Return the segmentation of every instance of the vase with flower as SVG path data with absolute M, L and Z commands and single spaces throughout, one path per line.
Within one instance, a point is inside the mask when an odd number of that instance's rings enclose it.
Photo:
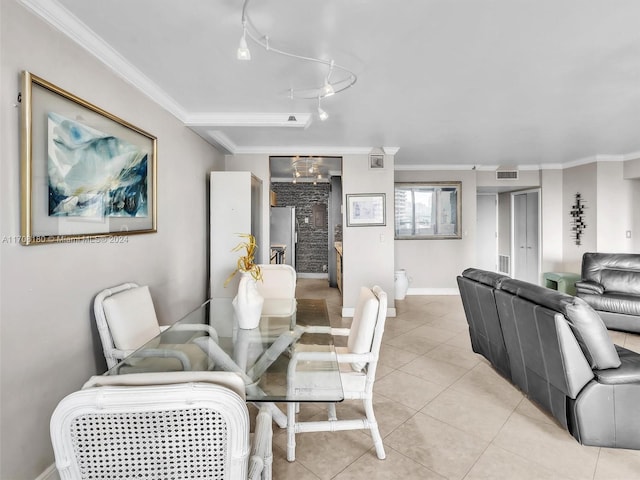
M 259 265 L 255 263 L 255 254 L 257 247 L 256 238 L 250 234 L 240 234 L 238 235 L 246 240 L 236 246 L 232 251 L 235 252 L 244 250 L 244 254 L 239 257 L 237 263 L 237 267 L 225 281 L 225 286 L 238 273 L 240 273 L 240 278 L 237 295 L 234 298 L 232 303 L 238 320 L 238 326 L 242 329 L 252 329 L 258 327 L 263 307 L 264 299 L 257 289 L 256 282 L 262 280 L 262 273 Z

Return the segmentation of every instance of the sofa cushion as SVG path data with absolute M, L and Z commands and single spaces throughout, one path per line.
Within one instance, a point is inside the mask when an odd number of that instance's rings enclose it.
M 636 271 L 619 269 L 605 268 L 600 272 L 601 279 L 600 283 L 603 285 L 605 292 L 631 293 L 632 294 L 640 295 L 640 270 Z
M 473 268 L 468 268 L 462 272 L 462 276 L 497 289 L 503 280 L 510 278 L 508 276 L 494 272 Z
M 579 294 L 580 298 L 587 302 L 594 310 L 629 315 L 640 316 L 640 295 L 635 295 L 620 293 L 606 293 L 602 295 L 584 292 Z
M 379 307 L 378 299 L 370 288 L 361 287 L 348 339 L 348 349 L 349 353 L 366 353 L 371 352 L 372 344 L 375 330 Z M 367 362 L 353 362 L 352 367 L 354 371 L 360 371 L 366 366 Z
M 566 309 L 564 313 L 587 359 L 590 363 L 593 369 L 602 369 L 615 368 L 620 366 L 621 362 L 614 345 L 609 336 L 606 328 L 601 318 L 586 302 L 579 298 L 575 297 L 573 302 L 566 305 Z
M 582 299 L 518 280 L 510 279 L 502 282 L 500 288 L 535 303 L 563 314 L 567 320 L 585 356 L 590 364 L 591 368 L 601 369 L 614 368 L 620 366 L 620 360 L 603 322 L 599 315 Z

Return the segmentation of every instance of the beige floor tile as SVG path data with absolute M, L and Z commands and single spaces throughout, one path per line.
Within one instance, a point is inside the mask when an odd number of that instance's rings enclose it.
M 322 479 L 331 479 L 368 451 L 372 446 L 370 437 L 360 431 L 341 431 L 337 432 L 313 432 L 296 434 L 296 461 Z M 286 452 L 287 439 L 286 435 L 278 435 L 273 438 L 274 445 Z
M 545 422 L 550 424 L 557 425 L 557 420 L 551 415 L 545 411 L 539 406 L 535 403 L 529 399 L 525 397 L 516 408 L 516 412 L 534 419 L 535 420 Z
M 445 314 L 447 315 L 440 316 L 428 322 L 428 325 L 432 326 L 432 327 L 457 333 L 468 332 L 468 324 L 464 316 L 462 318 L 456 314 Z
M 386 397 L 377 393 L 374 397 L 374 411 L 381 436 L 384 438 L 417 413 L 417 411 L 398 402 L 391 398 Z
M 470 434 L 478 436 L 490 442 L 505 424 L 508 418 L 513 412 L 513 407 L 498 403 L 489 397 L 479 396 L 471 396 L 448 390 L 446 390 L 423 408 L 421 412 Z
M 417 358 L 419 354 L 412 352 L 386 344 L 381 345 L 379 361 L 379 365 L 382 364 L 391 368 L 397 369 Z
M 594 480 L 634 480 L 640 478 L 640 452 L 633 450 L 617 449 L 601 448 L 595 473 Z
M 453 331 L 446 329 L 438 328 L 434 327 L 432 323 L 430 323 L 410 331 L 409 334 L 413 336 L 421 336 L 440 343 L 445 342 L 460 334 Z
M 570 434 L 559 426 L 535 420 L 526 416 L 514 413 L 493 441 L 495 445 L 543 466 L 555 472 L 563 478 L 572 479 L 589 479 L 593 478 L 600 448 L 581 446 Z
M 613 343 L 622 346 L 624 346 L 627 335 L 623 332 L 616 331 L 612 330 L 608 330 L 608 332 L 609 336 Z
M 490 445 L 464 478 L 464 480 L 559 480 L 557 473 L 547 469 L 534 462 L 529 461 L 496 446 Z
M 402 371 L 429 381 L 447 387 L 455 382 L 469 371 L 464 368 L 426 356 L 421 356 L 400 368 L 401 372 Z
M 475 367 L 483 358 L 479 355 L 464 348 L 455 347 L 447 344 L 443 344 L 425 354 L 425 356 L 461 367 L 468 369 Z
M 487 396 L 494 399 L 497 403 L 503 403 L 508 406 L 510 405 L 514 407 L 522 400 L 523 396 L 520 391 L 505 379 L 498 374 L 488 363 L 480 362 L 471 370 L 462 377 L 450 387 L 450 390 L 473 396 L 478 395 Z
M 301 462 L 288 462 L 286 458 L 286 451 L 274 445 L 273 448 L 273 457 L 272 476 L 274 480 L 319 480 L 320 478 L 307 468 Z
M 458 335 L 445 342 L 448 345 L 454 346 L 472 352 L 472 347 L 470 337 L 467 329 L 465 333 L 461 333 Z
M 390 339 L 383 339 L 384 345 L 390 345 L 409 352 L 421 355 L 430 351 L 437 347 L 442 342 L 422 336 L 413 334 L 414 330 L 413 331 L 400 335 Z
M 417 411 L 422 408 L 430 401 L 443 391 L 444 387 L 433 382 L 427 381 L 401 371 L 396 370 L 374 383 L 374 399 L 378 394 L 395 400 L 399 403 Z
M 389 480 L 393 479 L 416 480 L 444 480 L 445 478 L 414 461 L 391 448 L 386 448 L 386 459 L 382 460 L 377 459 L 374 450 L 370 451 L 371 455 L 364 455 L 335 477 L 336 480 Z
M 449 479 L 462 479 L 489 444 L 476 436 L 470 435 L 427 415 L 417 413 L 385 439 L 385 444 L 441 475 Z

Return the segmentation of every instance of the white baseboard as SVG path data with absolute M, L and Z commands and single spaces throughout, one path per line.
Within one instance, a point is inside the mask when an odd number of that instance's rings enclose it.
M 60 478 L 56 468 L 55 463 L 53 464 L 52 464 L 35 479 L 36 480 L 60 480 Z
M 316 279 L 328 279 L 328 273 L 308 273 L 300 272 L 302 273 L 297 273 L 297 277 L 299 278 Z
M 460 293 L 458 288 L 409 288 L 406 295 L 427 295 L 431 296 L 446 295 L 459 295 Z

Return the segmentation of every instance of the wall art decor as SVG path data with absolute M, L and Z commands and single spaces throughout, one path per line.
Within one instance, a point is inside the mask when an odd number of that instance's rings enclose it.
M 20 241 L 24 246 L 60 242 L 87 242 L 122 243 L 126 241 L 126 235 L 156 232 L 157 206 L 157 139 L 150 134 L 31 73 L 24 71 L 23 75 L 21 133 L 21 230 Z
M 386 225 L 385 216 L 385 194 L 382 193 L 378 194 L 346 194 L 347 206 L 347 226 L 382 226 Z
M 585 211 L 584 201 L 579 192 L 575 194 L 575 198 L 573 206 L 571 208 L 570 215 L 572 218 L 571 224 L 571 228 L 572 236 L 576 245 L 581 245 L 581 239 L 584 231 L 587 225 L 584 221 L 584 209 Z

